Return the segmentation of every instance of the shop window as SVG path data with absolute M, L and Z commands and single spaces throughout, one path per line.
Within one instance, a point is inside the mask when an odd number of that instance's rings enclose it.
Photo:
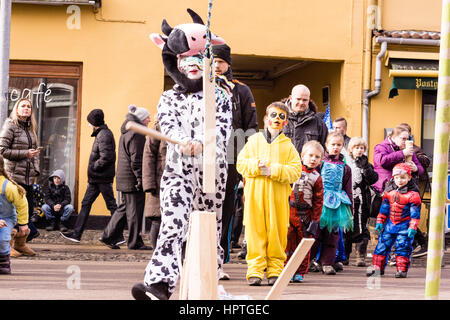
M 427 90 L 423 90 L 422 93 L 422 142 L 422 148 L 426 154 L 430 156 L 433 160 L 434 144 L 435 129 L 436 119 L 436 111 L 437 91 Z M 432 163 L 428 169 L 430 173 L 432 170 Z M 450 159 L 450 151 L 449 153 L 449 161 Z
M 61 169 L 65 172 L 66 184 L 70 187 L 72 194 L 72 204 L 77 205 L 78 173 L 78 123 L 81 69 L 81 65 L 73 66 L 45 64 L 36 64 L 16 63 L 12 62 L 9 83 L 8 114 L 12 109 L 18 98 L 25 97 L 32 100 L 37 124 L 37 133 L 39 144 L 43 149 L 40 154 L 40 170 L 41 174 L 37 182 L 45 189 L 48 182 L 48 178 L 54 170 Z

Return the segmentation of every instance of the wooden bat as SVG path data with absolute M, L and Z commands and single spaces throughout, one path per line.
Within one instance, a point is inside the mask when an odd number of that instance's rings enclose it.
M 275 300 L 279 298 L 293 276 L 295 272 L 304 259 L 306 255 L 311 248 L 316 239 L 310 238 L 303 238 L 291 257 L 289 261 L 284 268 L 282 272 L 264 300 Z
M 132 121 L 129 121 L 124 127 L 128 130 L 132 130 L 138 133 L 143 135 L 147 135 L 159 140 L 166 141 L 175 144 L 183 145 L 183 143 L 177 140 L 171 138 L 167 136 L 156 130 L 149 128 L 145 126 Z

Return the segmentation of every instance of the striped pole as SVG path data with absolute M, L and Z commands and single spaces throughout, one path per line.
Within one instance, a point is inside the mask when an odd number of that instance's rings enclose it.
M 450 123 L 450 0 L 442 0 L 442 7 L 441 34 L 440 46 L 439 69 L 435 132 L 433 165 L 432 188 L 429 233 L 428 252 L 426 276 L 426 280 L 425 299 L 436 300 L 439 298 L 439 293 L 442 255 L 444 228 L 445 205 L 448 162 Z

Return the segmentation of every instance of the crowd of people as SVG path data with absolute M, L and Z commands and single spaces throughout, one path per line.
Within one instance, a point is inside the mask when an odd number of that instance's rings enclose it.
M 406 278 L 413 249 L 419 246 L 424 253 L 426 238 L 419 228 L 421 200 L 424 190 L 419 187 L 431 159 L 412 143 L 411 128 L 407 123 L 400 124 L 380 143 L 375 146 L 372 165 L 367 157 L 368 145 L 361 137 L 347 137 L 347 120 L 341 117 L 334 120 L 332 128 L 328 128 L 310 97 L 310 91 L 304 84 L 293 86 L 290 96 L 270 104 L 265 110 L 264 129 L 258 132 L 255 102 L 249 87 L 232 77 L 230 48 L 225 44 L 213 46 L 215 72 L 230 90 L 218 89 L 217 117 L 220 121 L 217 139 L 216 178 L 216 193 L 211 195 L 201 192 L 201 157 L 204 138 L 196 128 L 201 121 L 201 93 L 187 94 L 199 75 L 191 70 L 201 64 L 193 58 L 179 62 L 179 80 L 173 90 L 166 91 L 161 98 L 154 127 L 162 133 L 185 143 L 179 146 L 145 136 L 127 129 L 126 124 L 131 120 L 147 127 L 151 121 L 148 109 L 130 105 L 120 132 L 116 165 L 116 146 L 113 134 L 105 123 L 102 109 L 93 109 L 87 117 L 94 139 L 87 172 L 88 184 L 73 229 L 68 222 L 74 211 L 69 187 L 65 183 L 65 171 L 55 170 L 49 177 L 42 207 L 50 231 L 59 229 L 63 238 L 79 244 L 93 203 L 101 192 L 111 216 L 99 241 L 112 249 L 119 249 L 119 245 L 125 243 L 124 230 L 128 226 L 128 248 L 134 250 L 155 250 L 145 272 L 144 282 L 133 286 L 133 296 L 137 299 L 168 299 L 173 292 L 179 275 L 178 253 L 182 251 L 189 213 L 193 210 L 215 211 L 217 216 L 218 277 L 223 280 L 231 278 L 223 269 L 232 248 L 242 246 L 248 269 L 246 276 L 249 285 L 258 287 L 266 276 L 269 285 L 273 285 L 304 236 L 317 240 L 291 280 L 303 283 L 306 272 L 321 271 L 327 275 L 335 274 L 349 264 L 354 244 L 357 267 L 367 267 L 370 219 L 376 221 L 375 229 L 380 235 L 367 276 L 383 274 L 393 245 L 396 251 L 392 260 L 397 266 L 396 278 Z M 31 100 L 19 99 L 3 126 L 0 137 L 0 273 L 10 273 L 10 257 L 36 254 L 26 243 L 40 235 L 30 219 L 34 208 L 32 187 L 39 172 L 38 156 L 40 151 Z M 144 213 L 151 219 L 151 245 L 145 245 L 141 232 Z M 119 206 L 114 196 L 113 179 L 120 194 Z M 241 148 L 231 139 L 245 139 L 245 145 Z M 241 230 L 244 230 L 244 243 L 239 245 Z M 178 117 L 184 117 L 190 121 L 177 121 Z

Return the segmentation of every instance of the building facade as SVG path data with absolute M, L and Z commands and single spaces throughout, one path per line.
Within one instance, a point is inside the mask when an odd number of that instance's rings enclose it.
M 323 1 L 289 0 L 277 2 L 265 0 L 253 1 L 213 1 L 210 30 L 226 40 L 232 51 L 234 76 L 250 86 L 255 97 L 260 127 L 266 105 L 288 96 L 293 86 L 302 82 L 311 89 L 311 96 L 323 113 L 329 102 L 332 118 L 344 117 L 348 120 L 348 136 L 367 136 L 370 149 L 383 140 L 386 131 L 402 122 L 410 123 L 417 144 L 429 151 L 432 145 L 437 75 L 441 5 L 441 0 L 429 0 L 425 7 L 422 1 L 382 0 L 363 0 Z M 86 118 L 91 109 L 102 108 L 105 113 L 105 121 L 118 140 L 128 105 L 132 103 L 147 108 L 154 116 L 161 92 L 171 86 L 171 80 L 164 72 L 160 49 L 150 41 L 149 33 L 160 33 L 163 18 L 172 26 L 191 21 L 186 9 L 191 8 L 206 20 L 208 7 L 207 0 L 174 1 L 100 0 L 69 1 L 65 0 L 13 1 L 11 35 L 9 109 L 20 96 L 30 96 L 38 108 L 39 140 L 44 149 L 41 153 L 41 182 L 46 180 L 53 169 L 62 168 L 66 171 L 67 181 L 73 191 L 75 208 L 79 208 L 87 183 L 87 166 L 93 140 Z M 93 215 L 108 215 L 103 201 L 97 201 L 91 210 Z M 380 38 L 424 40 L 410 43 L 391 40 L 383 45 Z M 379 93 L 375 94 L 375 78 L 378 73 Z M 386 52 L 377 59 L 384 46 Z M 434 45 L 425 40 L 437 40 Z

